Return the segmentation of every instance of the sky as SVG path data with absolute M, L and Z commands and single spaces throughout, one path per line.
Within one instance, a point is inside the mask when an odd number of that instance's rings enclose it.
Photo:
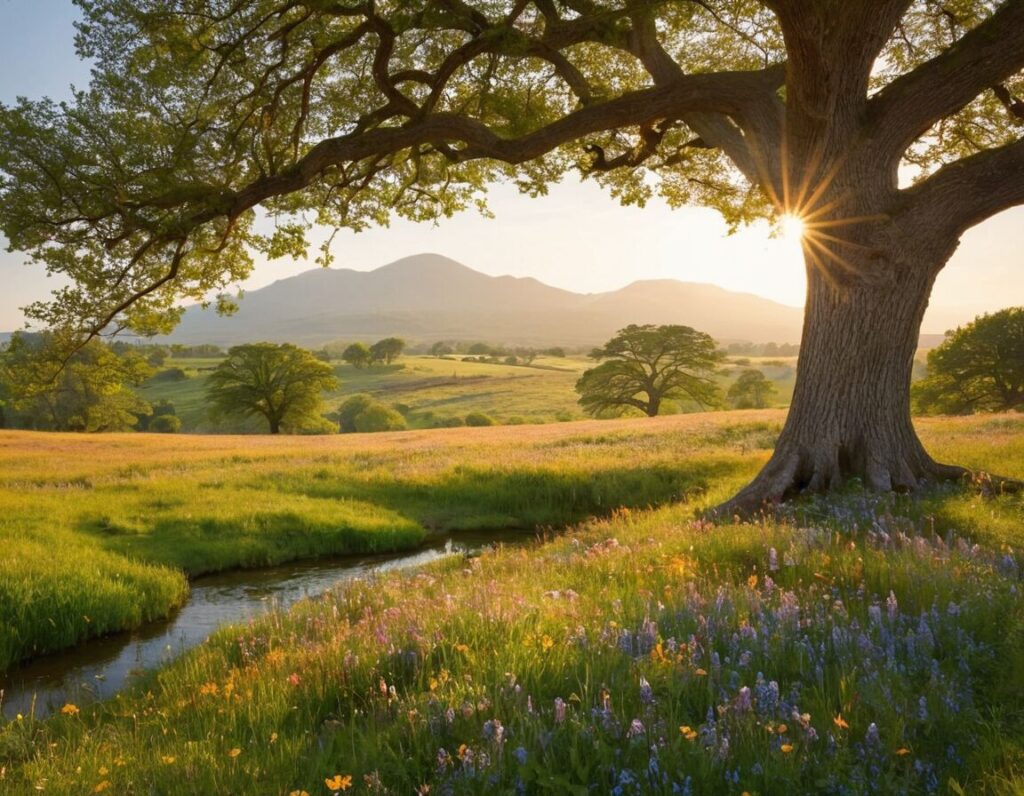
M 508 186 L 494 186 L 488 202 L 495 217 L 491 220 L 470 212 L 434 225 L 398 221 L 388 228 L 339 233 L 332 248 L 336 267 L 369 270 L 412 254 L 437 251 L 489 275 L 531 276 L 554 286 L 585 293 L 614 290 L 640 279 L 670 279 L 713 283 L 732 290 L 754 293 L 795 307 L 804 304 L 805 279 L 799 243 L 791 237 L 771 238 L 766 224 L 757 224 L 730 235 L 717 213 L 705 208 L 670 209 L 658 200 L 642 208 L 623 208 L 594 184 L 569 178 L 538 200 L 522 196 Z M 977 314 L 1024 302 L 1024 208 L 1014 208 L 970 230 L 937 281 L 922 331 L 937 334 L 973 319 Z M 17 96 L 67 98 L 70 85 L 86 86 L 89 67 L 77 59 L 72 45 L 77 11 L 69 0 L 0 0 L 0 102 L 11 103 Z M 55 285 L 40 265 L 27 264 L 24 253 L 2 251 L 0 255 L 0 332 L 22 327 L 21 306 L 46 297 Z M 243 287 L 248 291 L 316 266 L 286 259 L 260 263 Z

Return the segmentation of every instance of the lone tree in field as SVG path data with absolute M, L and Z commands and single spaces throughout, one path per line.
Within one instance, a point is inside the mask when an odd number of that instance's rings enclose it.
M 349 345 L 342 354 L 342 360 L 358 369 L 366 368 L 371 362 L 371 353 L 370 348 L 360 341 Z
M 381 362 L 390 365 L 401 355 L 405 347 L 405 340 L 395 337 L 389 337 L 378 341 L 370 347 L 370 360 L 371 364 Z
M 283 430 L 298 430 L 318 423 L 322 403 L 321 391 L 337 389 L 338 383 L 329 365 L 316 359 L 310 352 L 290 344 L 257 343 L 232 347 L 225 358 L 208 378 L 207 395 L 214 416 L 262 417 L 268 423 L 270 434 L 276 434 Z
M 942 344 L 930 351 L 927 358 L 928 376 L 913 386 L 914 403 L 919 411 L 929 413 L 964 414 L 988 411 L 1024 410 L 1024 307 L 1017 307 L 978 317 L 971 323 L 950 333 Z
M 712 338 L 689 327 L 677 325 L 630 325 L 616 334 L 604 347 L 592 350 L 590 357 L 603 363 L 585 372 L 576 384 L 580 405 L 589 413 L 596 416 L 618 415 L 630 408 L 636 409 L 651 417 L 657 416 L 664 400 L 691 400 L 702 407 L 717 406 L 722 398 L 713 377 L 723 357 Z
M 729 388 L 727 395 L 737 409 L 766 408 L 777 392 L 774 384 L 759 370 L 744 370 L 737 379 Z
M 534 194 L 570 171 L 593 176 L 626 202 L 640 202 L 657 189 L 673 204 L 697 203 L 719 208 L 731 223 L 790 213 L 803 221 L 808 297 L 797 381 L 789 415 L 771 461 L 726 508 L 748 511 L 800 488 L 825 489 L 855 475 L 877 489 L 904 488 L 966 472 L 933 462 L 910 423 L 910 376 L 918 329 L 935 278 L 968 228 L 1024 200 L 1024 0 L 941 2 L 937 0 L 413 0 L 407 2 L 84 0 L 78 48 L 93 64 L 93 81 L 70 105 L 24 101 L 0 111 L 0 224 L 12 247 L 29 253 L 71 284 L 29 312 L 33 320 L 84 337 L 114 326 L 152 333 L 173 326 L 181 299 L 201 299 L 249 274 L 253 251 L 272 256 L 304 254 L 310 221 L 351 228 L 386 222 L 390 213 L 427 221 L 477 203 L 485 184 L 505 178 Z M 257 208 L 276 218 L 272 232 L 256 222 Z

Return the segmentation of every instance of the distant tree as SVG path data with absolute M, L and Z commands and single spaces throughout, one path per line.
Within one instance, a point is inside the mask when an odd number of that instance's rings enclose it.
M 923 413 L 966 414 L 977 412 L 1015 410 L 1024 411 L 1024 307 L 1014 307 L 978 317 L 971 323 L 948 334 L 944 342 L 927 354 L 927 377 L 914 385 L 912 391 L 916 410 Z
M 381 362 L 390 365 L 402 354 L 406 344 L 403 339 L 396 337 L 389 337 L 378 341 L 370 347 L 370 360 L 371 364 Z
M 331 354 L 326 347 L 323 347 L 313 352 L 314 356 L 321 362 L 331 362 Z
M 730 387 L 727 393 L 728 397 L 735 407 L 740 409 L 755 408 L 766 408 L 776 392 L 775 385 L 759 370 L 745 370 Z
M 539 353 L 536 349 L 527 347 L 519 347 L 514 350 L 515 355 L 523 364 L 530 365 L 535 360 Z
M 146 360 L 149 365 L 155 368 L 159 368 L 163 366 L 168 356 L 168 352 L 165 348 L 159 347 L 154 347 L 146 354 Z
M 430 349 L 430 354 L 433 356 L 447 356 L 453 354 L 454 350 L 453 346 L 443 341 L 440 341 L 433 344 Z
M 590 357 L 603 363 L 586 371 L 576 384 L 584 410 L 595 416 L 619 414 L 633 407 L 652 417 L 657 415 L 664 399 L 692 400 L 702 407 L 718 406 L 721 401 L 719 390 L 713 377 L 723 357 L 711 336 L 685 326 L 630 325 L 616 334 L 606 345 L 592 352 Z
M 95 339 L 82 346 L 65 362 L 54 346 L 50 333 L 32 335 L 16 333 L 0 359 L 0 391 L 6 395 L 6 422 L 10 425 L 46 430 L 96 432 L 129 430 L 137 424 L 137 415 L 150 413 L 150 404 L 132 390 L 153 373 L 141 355 L 128 346 L 120 356 L 108 346 Z
M 492 348 L 487 344 L 478 342 L 471 345 L 467 350 L 467 354 L 475 356 L 489 356 L 492 352 Z
M 223 356 L 224 352 L 219 346 L 212 344 L 205 344 L 187 345 L 175 344 L 171 346 L 171 355 L 175 358 L 215 358 Z
M 496 425 L 493 418 L 486 414 L 481 412 L 471 412 L 465 416 L 465 425 L 472 427 L 483 427 Z
M 356 431 L 363 433 L 404 430 L 407 426 L 404 418 L 397 411 L 378 403 L 374 403 L 355 416 L 355 425 Z
M 258 343 L 231 347 L 227 356 L 214 370 L 207 381 L 207 394 L 213 417 L 233 416 L 252 417 L 259 416 L 266 420 L 271 434 L 276 434 L 283 430 L 300 431 L 305 424 L 318 422 L 322 402 L 321 392 L 338 388 L 338 382 L 328 364 L 318 361 L 310 352 L 290 344 Z
M 136 428 L 140 431 L 159 431 L 153 424 L 166 425 L 166 421 L 156 422 L 161 418 L 173 417 L 177 421 L 178 429 L 174 429 L 179 431 L 181 423 L 176 414 L 176 409 L 173 403 L 166 399 L 159 399 L 153 402 L 148 413 L 138 414 Z
M 543 353 L 547 356 L 557 358 L 563 358 L 567 355 L 563 347 L 552 347 L 551 348 L 545 349 Z
M 361 369 L 367 367 L 371 362 L 371 351 L 363 342 L 357 342 L 348 346 L 342 354 L 342 360 L 356 368 Z

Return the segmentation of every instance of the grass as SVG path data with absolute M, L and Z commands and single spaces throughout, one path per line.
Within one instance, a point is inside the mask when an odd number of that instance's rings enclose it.
M 228 628 L 114 701 L 76 706 L 43 723 L 29 717 L 0 726 L 0 789 L 13 794 L 35 792 L 324 794 L 349 782 L 358 793 L 861 793 L 1019 793 L 1024 787 L 1024 603 L 1020 595 L 1021 563 L 1014 552 L 1024 527 L 1020 497 L 977 498 L 955 488 L 922 499 L 881 497 L 857 491 L 805 503 L 771 523 L 711 526 L 694 519 L 696 508 L 726 497 L 758 466 L 779 413 L 749 413 L 529 428 L 398 434 L 361 440 L 175 440 L 112 457 L 102 470 L 122 472 L 131 460 L 151 478 L 216 462 L 223 479 L 238 471 L 305 496 L 333 480 L 305 476 L 345 461 L 371 462 L 365 486 L 433 482 L 442 501 L 512 483 L 536 491 L 543 478 L 520 480 L 520 473 L 585 471 L 576 485 L 599 482 L 601 475 L 679 467 L 682 502 L 651 509 L 621 509 L 532 549 L 508 549 L 354 584 L 240 628 Z M 949 459 L 1024 476 L 1024 417 L 921 421 L 925 445 Z M 117 441 L 97 440 L 91 459 L 103 462 L 102 449 Z
M 584 419 L 574 386 L 581 373 L 595 363 L 583 357 L 560 358 L 540 357 L 530 367 L 464 361 L 459 358 L 406 356 L 394 365 L 360 369 L 336 362 L 335 371 L 341 383 L 339 390 L 326 396 L 326 406 L 332 410 L 352 394 L 367 393 L 386 405 L 403 404 L 411 426 L 424 429 L 450 418 L 464 419 L 470 412 L 483 412 L 502 424 L 523 422 L 533 424 Z M 266 431 L 257 420 L 223 420 L 215 423 L 209 419 L 204 396 L 205 380 L 217 359 L 167 359 L 166 367 L 181 367 L 188 377 L 182 381 L 151 380 L 139 391 L 149 401 L 164 399 L 173 402 L 186 432 L 249 433 Z M 776 404 L 784 406 L 790 402 L 795 375 L 795 359 L 750 359 L 750 366 L 760 368 L 777 387 Z M 727 364 L 730 375 L 720 379 L 724 393 L 743 368 Z
M 566 525 L 625 506 L 640 507 L 672 501 L 706 487 L 711 478 L 754 466 L 738 458 L 746 432 L 764 446 L 778 424 L 778 416 L 749 417 L 741 434 L 718 453 L 689 459 L 679 452 L 698 441 L 690 432 L 707 421 L 666 418 L 640 425 L 629 421 L 304 438 L 113 435 L 95 436 L 0 432 L 0 580 L 0 670 L 27 656 L 61 649 L 88 638 L 166 615 L 186 597 L 186 576 L 320 555 L 394 551 L 416 547 L 432 531 Z

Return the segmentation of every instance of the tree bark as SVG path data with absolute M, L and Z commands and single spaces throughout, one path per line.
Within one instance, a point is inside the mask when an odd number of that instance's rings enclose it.
M 822 491 L 833 488 L 850 478 L 860 478 L 870 489 L 910 491 L 929 481 L 966 476 L 967 469 L 936 463 L 925 451 L 912 425 L 909 400 L 912 369 L 922 319 L 936 273 L 943 263 L 903 263 L 897 268 L 886 268 L 887 277 L 838 287 L 823 272 L 811 249 L 807 249 L 808 293 L 795 388 L 789 414 L 771 459 L 754 481 L 717 510 L 721 514 L 750 514 L 803 490 Z M 892 263 L 902 260 L 896 253 L 879 258 Z

